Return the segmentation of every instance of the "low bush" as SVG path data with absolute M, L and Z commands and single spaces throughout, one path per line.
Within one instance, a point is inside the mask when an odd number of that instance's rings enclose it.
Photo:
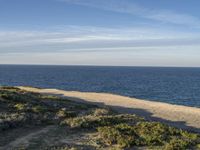
M 70 111 L 65 108 L 62 108 L 56 113 L 57 117 L 62 118 L 69 118 L 76 117 L 77 116 L 77 112 L 73 111 Z
M 90 128 L 94 128 L 102 126 L 108 126 L 117 124 L 122 123 L 129 122 L 132 123 L 132 124 L 142 120 L 138 117 L 134 115 L 124 114 L 122 115 L 114 115 L 100 116 L 96 116 L 90 115 L 78 117 L 74 118 L 66 119 L 60 124 L 64 125 L 65 124 L 70 126 L 73 127 Z
M 135 132 L 132 128 L 132 127 L 126 124 L 121 124 L 119 125 L 114 126 L 100 127 L 99 126 L 98 131 L 102 139 L 105 143 L 105 144 L 110 145 L 117 144 L 121 146 L 119 147 L 130 147 L 131 145 L 135 145 L 137 143 L 138 137 Z
M 48 111 L 48 108 L 44 107 L 46 106 L 39 105 L 35 105 L 37 106 L 33 106 L 31 109 L 33 112 L 38 113 L 44 113 Z
M 18 103 L 14 105 L 14 108 L 18 110 L 16 111 L 22 111 L 26 110 L 27 106 L 27 104 L 19 103 Z
M 100 116 L 111 115 L 114 113 L 108 108 L 95 108 L 97 109 L 92 109 L 90 113 L 94 116 Z
M 31 118 L 29 118 L 23 113 L 13 113 L 9 114 L 5 113 L 4 114 L 0 114 L 0 131 L 3 131 L 13 128 L 20 126 L 22 126 L 24 122 Z
M 139 143 L 141 145 L 147 145 L 151 146 L 156 145 L 160 145 L 164 144 L 165 141 L 168 140 L 171 134 L 170 131 L 169 126 L 156 122 L 141 122 L 134 126 L 134 129 L 138 135 L 139 135 L 143 142 Z
M 190 148 L 191 143 L 189 141 L 181 139 L 176 138 L 172 138 L 174 139 L 170 140 L 170 142 L 166 144 L 164 150 L 184 150 L 188 149 L 189 146 Z
M 3 112 L 7 113 L 7 115 L 0 114 L 0 130 L 7 130 L 12 128 L 16 128 L 20 126 L 33 125 L 38 124 L 36 125 L 51 124 L 54 122 L 54 124 L 60 123 L 63 119 L 68 118 L 75 117 L 80 113 L 94 109 L 93 105 L 79 103 L 75 102 L 62 98 L 56 97 L 58 96 L 43 95 L 36 93 L 29 92 L 21 90 L 17 88 L 7 87 L 0 87 L 0 109 Z M 18 114 L 14 116 L 10 114 Z M 23 119 L 20 118 L 22 117 Z
M 196 146 L 198 143 L 200 139 L 198 135 L 196 134 L 189 133 L 185 131 L 183 134 L 182 130 L 177 129 L 169 127 L 169 126 L 160 123 L 154 122 L 140 122 L 135 125 L 121 124 L 110 126 L 99 127 L 98 130 L 99 135 L 104 143 L 108 145 L 118 144 L 120 147 L 141 146 L 160 146 L 165 147 L 162 149 L 171 150 L 180 150 L 188 148 L 191 146 Z
M 60 124 L 69 126 L 73 128 L 82 128 L 88 130 L 83 130 L 83 132 L 96 132 L 93 140 L 99 141 L 95 143 L 99 143 L 104 146 L 109 145 L 109 148 L 113 147 L 117 147 L 126 148 L 134 146 L 139 147 L 159 147 L 160 149 L 171 150 L 180 150 L 191 149 L 194 147 L 200 147 L 200 139 L 199 135 L 187 132 L 188 131 L 181 130 L 156 122 L 149 122 L 135 115 L 125 114 L 119 114 L 115 113 L 108 108 L 101 108 L 97 106 L 75 102 L 66 99 L 53 96 L 44 95 L 33 93 L 10 87 L 0 88 L 0 133 L 9 129 L 27 126 L 42 125 L 47 125 L 51 124 L 58 125 Z M 79 133 L 80 130 L 73 130 L 73 132 Z

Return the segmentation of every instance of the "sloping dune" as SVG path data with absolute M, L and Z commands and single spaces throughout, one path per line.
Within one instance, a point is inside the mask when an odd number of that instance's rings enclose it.
M 118 95 L 103 93 L 81 92 L 72 91 L 68 91 L 53 89 L 42 89 L 27 87 L 18 87 L 20 88 L 27 91 L 36 92 L 44 94 L 51 94 L 66 97 L 71 100 L 78 101 L 93 103 L 95 104 L 102 105 L 110 106 L 115 110 L 121 113 L 134 113 L 138 115 L 142 116 L 148 120 L 159 121 L 181 128 L 190 130 L 191 131 L 200 132 L 200 108 L 189 107 L 185 106 L 175 105 L 165 103 L 157 102 L 150 101 L 133 98 Z

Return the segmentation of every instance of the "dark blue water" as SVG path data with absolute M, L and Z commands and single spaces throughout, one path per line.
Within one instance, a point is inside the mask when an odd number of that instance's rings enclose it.
M 87 91 L 98 92 L 104 92 L 145 99 L 189 106 L 200 107 L 200 68 L 180 68 L 138 67 L 100 67 L 78 66 L 28 66 L 0 65 L 0 85 L 13 86 L 17 86 L 21 85 L 28 86 L 32 86 L 44 88 L 55 88 L 67 90 Z

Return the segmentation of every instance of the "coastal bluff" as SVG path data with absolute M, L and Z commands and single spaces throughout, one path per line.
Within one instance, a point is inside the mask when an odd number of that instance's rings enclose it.
M 71 100 L 76 101 L 90 103 L 97 105 L 106 106 L 112 107 L 116 112 L 123 113 L 136 114 L 143 117 L 148 120 L 162 122 L 179 128 L 186 129 L 193 132 L 197 132 L 200 133 L 200 108 L 191 107 L 179 105 L 175 105 L 166 103 L 144 100 L 133 98 L 117 95 L 106 93 L 81 92 L 75 91 L 67 91 L 55 89 L 42 89 L 30 87 L 24 87 L 20 86 L 18 88 L 32 92 L 38 92 L 36 93 L 55 95 L 62 97 L 66 97 Z

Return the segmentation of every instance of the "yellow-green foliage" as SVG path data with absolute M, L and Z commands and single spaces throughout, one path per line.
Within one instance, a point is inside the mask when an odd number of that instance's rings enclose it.
M 74 128 L 73 132 L 79 133 L 80 129 L 84 132 L 94 132 L 97 137 L 97 141 L 94 143 L 101 143 L 100 147 L 108 146 L 109 148 L 117 146 L 123 148 L 133 147 L 132 146 L 149 148 L 150 147 L 158 147 L 164 150 L 173 150 L 198 149 L 200 142 L 200 138 L 198 134 L 190 133 L 186 131 L 178 129 L 156 122 L 149 122 L 135 115 L 125 114 L 119 114 L 115 113 L 108 108 L 102 108 L 92 105 L 75 102 L 62 98 L 34 93 L 24 91 L 17 88 L 7 87 L 3 88 L 0 88 L 0 108 L 2 112 L 0 115 L 0 133 L 6 131 L 13 131 L 11 129 L 25 126 L 46 125 L 53 124 L 57 126 L 61 125 L 65 125 L 70 127 L 63 127 L 70 130 Z M 66 149 L 70 149 L 72 145 L 68 146 L 64 145 L 59 146 L 54 148 Z
M 65 108 L 61 108 L 57 113 L 56 115 L 60 118 L 69 118 L 74 117 L 78 114 L 74 111 L 70 111 Z
M 34 125 L 53 123 L 58 123 L 64 119 L 64 118 L 73 117 L 82 112 L 87 111 L 91 108 L 96 108 L 92 106 L 67 100 L 68 99 L 61 98 L 54 96 L 44 96 L 40 94 L 24 91 L 17 88 L 7 87 L 0 87 L 0 108 L 6 115 L 0 113 L 0 130 L 8 130 L 12 128 L 18 128 L 19 126 Z M 13 115 L 11 114 L 15 114 L 16 118 L 12 117 Z
M 185 131 L 184 132 L 184 136 L 182 130 L 176 129 L 160 123 L 154 122 L 140 122 L 135 125 L 121 124 L 120 124 L 112 126 L 99 127 L 98 130 L 100 136 L 104 143 L 110 145 L 117 144 L 121 147 L 140 146 L 161 146 L 165 147 L 162 149 L 171 150 L 183 150 L 190 147 L 191 146 L 195 146 L 199 143 L 200 137 L 196 134 L 189 133 Z
M 92 109 L 91 115 L 92 114 L 94 116 L 99 116 L 110 115 L 114 113 L 108 108 L 95 108 L 97 109 Z
M 175 139 L 170 140 L 170 142 L 165 145 L 164 150 L 184 150 L 188 149 L 188 148 L 191 144 L 189 141 L 177 138 L 173 138 Z
M 200 148 L 200 141 L 199 144 L 196 145 L 196 148 L 199 150 Z
M 140 137 L 145 142 L 140 144 L 149 145 L 155 145 L 164 144 L 162 143 L 166 140 L 168 140 L 170 133 L 171 135 L 170 130 L 170 128 L 166 125 L 160 123 L 154 122 L 140 122 L 142 123 L 138 123 L 135 127 L 136 128 L 134 128 L 137 133 Z
M 38 106 L 33 106 L 32 109 L 33 112 L 37 113 L 41 113 L 47 111 L 47 110 L 44 106 L 36 105 Z
M 138 137 L 136 135 L 134 130 L 129 125 L 125 124 L 118 124 L 120 125 L 112 126 L 100 127 L 99 126 L 98 131 L 102 139 L 106 144 L 111 145 L 118 144 L 122 147 L 131 147 L 129 146 L 134 145 Z
M 198 139 L 199 137 L 199 135 L 197 134 L 190 133 L 186 131 L 181 130 L 180 133 L 181 134 L 183 138 L 193 141 Z M 199 140 L 199 142 L 200 142 L 200 141 Z
M 27 106 L 27 104 L 19 103 L 17 104 L 15 104 L 14 107 L 15 108 L 19 111 L 25 110 Z
M 135 123 L 142 120 L 142 119 L 134 115 L 124 114 L 122 115 L 114 115 L 98 116 L 90 115 L 84 116 L 73 118 L 67 119 L 62 122 L 62 124 L 66 124 L 72 127 L 93 128 L 95 128 L 101 126 L 107 126 L 121 123 L 128 122 Z

